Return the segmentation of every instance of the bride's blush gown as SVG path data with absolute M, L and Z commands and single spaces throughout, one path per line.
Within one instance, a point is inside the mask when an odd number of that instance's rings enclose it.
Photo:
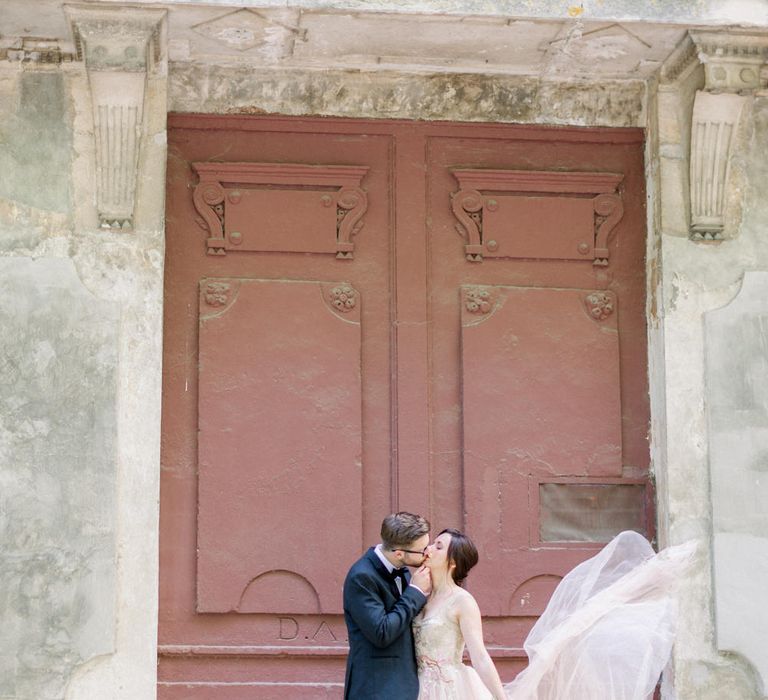
M 418 700 L 492 700 L 492 696 L 474 669 L 462 662 L 465 644 L 460 628 L 453 615 L 454 605 L 460 595 L 470 595 L 462 589 L 457 589 L 448 600 L 437 609 L 426 615 L 423 609 L 412 622 L 419 678 L 419 693 Z
M 561 581 L 545 611 L 530 633 L 524 645 L 530 664 L 513 682 L 504 686 L 506 696 L 512 700 L 650 700 L 663 670 L 669 661 L 676 628 L 676 591 L 679 581 L 684 578 L 695 554 L 695 544 L 689 543 L 654 553 L 649 542 L 635 532 L 622 532 L 596 556 L 578 566 Z M 491 700 L 492 696 L 473 669 L 462 663 L 464 641 L 449 600 L 425 617 L 423 612 L 413 621 L 414 637 L 420 684 L 419 700 Z M 460 588 L 454 595 L 453 603 L 458 595 L 470 595 Z

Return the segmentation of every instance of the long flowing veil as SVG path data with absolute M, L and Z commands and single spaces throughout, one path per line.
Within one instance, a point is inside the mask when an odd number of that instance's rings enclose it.
M 670 657 L 675 632 L 677 611 L 676 588 L 695 555 L 696 545 L 692 542 L 666 549 L 656 555 L 647 540 L 636 532 L 627 531 L 619 534 L 597 555 L 573 569 L 558 585 L 544 613 L 532 629 L 524 645 L 530 664 L 505 690 L 510 700 L 647 700 L 652 697 L 660 676 Z

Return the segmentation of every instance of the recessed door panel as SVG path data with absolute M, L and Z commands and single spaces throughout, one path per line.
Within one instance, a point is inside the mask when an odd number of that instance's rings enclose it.
M 344 574 L 327 555 L 327 530 L 306 524 L 326 522 L 330 513 L 341 522 L 362 522 L 361 445 L 360 298 L 350 284 L 300 281 L 207 278 L 200 283 L 197 576 L 197 612 L 213 612 L 313 614 L 342 612 L 338 594 Z M 360 527 L 339 529 L 332 540 L 336 556 L 352 560 L 362 547 Z
M 463 483 L 467 509 L 467 527 L 483 554 L 474 589 L 486 614 L 508 615 L 517 612 L 509 607 L 509 585 L 516 587 L 531 576 L 563 574 L 560 564 L 550 570 L 552 556 L 538 545 L 539 514 L 529 493 L 529 486 L 551 477 L 621 477 L 621 413 L 619 383 L 617 316 L 613 300 L 596 316 L 588 299 L 598 293 L 581 290 L 490 286 L 463 286 L 459 300 L 461 308 L 462 403 L 464 458 Z M 498 586 L 497 574 L 507 585 Z

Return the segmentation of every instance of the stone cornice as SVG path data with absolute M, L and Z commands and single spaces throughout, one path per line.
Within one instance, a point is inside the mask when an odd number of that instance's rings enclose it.
M 689 32 L 683 39 L 663 64 L 660 75 L 662 84 L 668 84 L 675 83 L 699 64 L 697 47 Z
M 160 28 L 167 11 L 163 9 L 148 9 L 117 7 L 100 7 L 77 5 L 65 5 L 65 10 L 71 26 L 77 60 L 85 60 L 88 71 L 103 70 L 138 72 L 150 70 L 160 60 Z
M 768 33 L 742 32 L 690 31 L 690 36 L 696 47 L 698 58 L 705 68 L 706 85 L 705 89 L 712 92 L 724 92 L 746 94 L 752 93 L 766 86 L 766 78 L 761 72 L 768 60 Z

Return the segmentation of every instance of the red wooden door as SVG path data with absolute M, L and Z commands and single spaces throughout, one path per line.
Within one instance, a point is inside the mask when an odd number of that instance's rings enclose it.
M 339 594 L 347 567 L 377 536 L 382 515 L 399 508 L 425 513 L 436 527 L 466 528 L 481 549 L 481 562 L 468 582 L 486 616 L 486 638 L 507 679 L 525 661 L 519 645 L 562 574 L 622 528 L 650 529 L 647 480 L 642 133 L 636 130 L 593 130 L 321 120 L 173 116 L 169 147 L 161 544 L 159 697 L 164 698 L 340 698 L 346 639 Z

